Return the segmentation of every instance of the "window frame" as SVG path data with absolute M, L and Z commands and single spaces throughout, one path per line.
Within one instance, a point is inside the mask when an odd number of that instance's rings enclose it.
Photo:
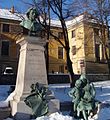
M 64 54 L 63 47 L 59 46 L 58 47 L 58 59 L 64 59 Z
M 76 30 L 72 30 L 71 33 L 71 38 L 75 38 L 76 34 Z
M 10 25 L 8 24 L 2 24 L 2 32 L 8 32 L 6 33 L 10 32 Z
M 59 73 L 64 73 L 64 65 L 62 64 L 63 65 L 59 65 Z
M 96 62 L 100 62 L 100 44 L 95 43 L 95 56 Z
M 2 40 L 2 42 L 1 42 L 1 56 L 9 56 L 9 52 L 10 52 L 10 42 L 8 40 Z M 5 44 L 3 45 L 3 43 Z M 6 44 L 5 43 L 6 43 Z M 7 43 L 8 43 L 8 44 Z M 6 45 L 7 44 L 7 45 Z
M 73 45 L 71 50 L 72 54 L 72 55 L 76 55 L 76 45 Z

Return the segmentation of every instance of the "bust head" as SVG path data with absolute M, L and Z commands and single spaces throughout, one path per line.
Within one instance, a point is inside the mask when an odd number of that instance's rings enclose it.
M 32 21 L 36 20 L 36 19 L 39 15 L 39 14 L 38 10 L 34 7 L 35 8 L 30 8 L 27 12 L 26 14 L 28 19 Z
M 33 7 L 33 8 L 28 9 L 27 14 L 26 12 L 27 19 L 24 19 L 20 24 L 23 28 L 28 30 L 28 35 L 33 36 L 41 36 L 42 30 L 43 32 L 43 27 L 42 26 L 37 20 L 37 19 L 39 16 L 40 15 L 37 9 L 38 8 Z

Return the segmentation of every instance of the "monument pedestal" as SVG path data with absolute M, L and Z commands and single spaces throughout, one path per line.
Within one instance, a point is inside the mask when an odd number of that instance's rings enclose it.
M 16 117 L 17 120 L 26 120 L 30 119 L 30 115 L 32 114 L 32 110 L 24 103 L 24 98 L 28 96 L 31 90 L 30 86 L 33 84 L 37 83 L 37 82 L 44 85 L 47 85 L 47 79 L 46 68 L 44 52 L 44 45 L 46 42 L 43 38 L 39 37 L 26 36 L 16 42 L 21 45 L 20 53 L 18 69 L 16 85 L 15 89 L 13 93 L 14 94 L 12 102 L 11 100 L 10 102 L 12 110 L 12 116 Z

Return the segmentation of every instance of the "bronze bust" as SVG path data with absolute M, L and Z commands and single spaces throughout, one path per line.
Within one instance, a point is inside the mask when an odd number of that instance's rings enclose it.
M 29 31 L 29 35 L 34 35 L 32 36 L 37 35 L 35 34 L 42 31 L 42 27 L 40 23 L 38 23 L 37 19 L 39 16 L 40 15 L 37 9 L 38 8 L 33 7 L 31 9 L 30 7 L 26 13 L 27 18 L 24 19 L 20 24 L 21 26 Z

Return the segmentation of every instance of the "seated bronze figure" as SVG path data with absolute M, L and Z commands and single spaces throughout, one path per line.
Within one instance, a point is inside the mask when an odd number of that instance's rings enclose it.
M 77 81 L 76 79 L 75 86 L 70 92 L 69 90 L 69 96 L 73 98 L 72 103 L 73 101 L 74 106 L 73 104 L 74 107 L 73 108 L 74 112 L 73 110 L 74 114 L 73 112 L 74 117 L 79 118 L 80 118 L 82 114 L 82 118 L 85 120 L 88 120 L 88 118 L 92 113 L 92 116 L 94 111 L 98 106 L 99 102 L 95 100 L 95 96 L 96 94 L 95 90 L 94 85 L 89 83 L 88 79 L 86 78 L 84 74 L 82 74 L 80 78 Z

